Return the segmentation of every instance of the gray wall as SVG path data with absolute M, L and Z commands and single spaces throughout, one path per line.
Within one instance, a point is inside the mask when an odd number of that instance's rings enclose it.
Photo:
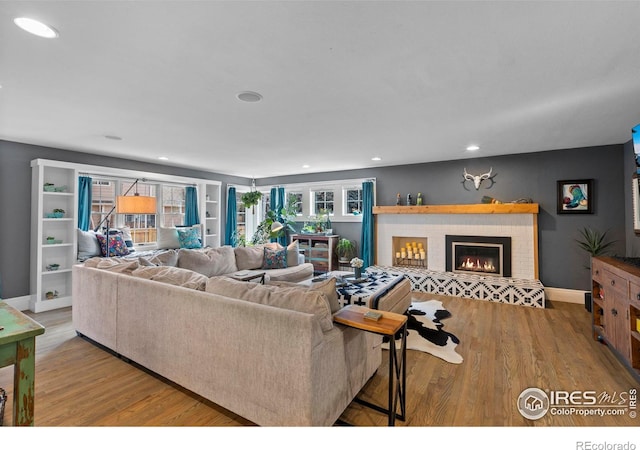
M 549 151 L 536 153 L 419 164 L 316 174 L 259 179 L 259 185 L 269 185 L 342 179 L 375 177 L 377 181 L 377 205 L 394 205 L 398 191 L 405 198 L 409 191 L 414 198 L 418 191 L 422 193 L 426 204 L 459 204 L 480 203 L 484 195 L 506 202 L 526 197 L 540 204 L 539 224 L 539 254 L 540 278 L 544 286 L 585 290 L 589 290 L 588 256 L 574 241 L 580 237 L 578 230 L 584 226 L 604 231 L 609 230 L 611 238 L 617 240 L 614 253 L 625 254 L 625 209 L 629 203 L 624 193 L 631 176 L 626 173 L 629 162 L 625 144 L 607 146 Z M 557 180 L 594 179 L 594 214 L 556 214 Z M 462 184 L 462 174 L 465 167 L 469 173 L 478 174 L 486 172 L 493 166 L 493 185 L 485 181 L 477 192 L 469 182 Z M 348 238 L 360 240 L 360 225 L 334 222 L 333 227 L 335 232 Z
M 630 204 L 630 181 L 634 163 L 632 145 L 628 144 L 550 151 L 537 153 L 409 165 L 259 179 L 255 181 L 261 186 L 305 182 L 358 178 L 377 178 L 377 205 L 393 205 L 398 191 L 405 198 L 408 191 L 414 196 L 421 191 L 427 204 L 456 204 L 479 203 L 485 194 L 505 202 L 527 197 L 540 204 L 539 233 L 540 279 L 545 286 L 585 290 L 589 289 L 588 257 L 575 243 L 580 227 L 587 226 L 601 230 L 610 230 L 611 237 L 617 241 L 614 253 L 623 254 L 640 255 L 640 240 L 633 232 Z M 226 184 L 250 185 L 249 179 L 193 170 L 10 142 L 0 140 L 0 234 L 3 238 L 0 251 L 0 280 L 4 299 L 29 294 L 30 200 L 31 159 L 41 158 L 215 180 L 222 181 L 222 229 L 225 222 Z M 556 181 L 561 180 L 594 178 L 595 186 L 594 215 L 556 215 Z M 462 184 L 462 172 L 465 167 L 470 174 L 485 173 L 491 166 L 495 175 L 493 185 L 486 182 L 478 192 L 468 183 Z M 360 225 L 336 222 L 332 227 L 340 235 L 360 242 Z
M 222 203 L 226 202 L 226 183 L 249 185 L 251 180 L 213 173 L 89 154 L 0 140 L 0 237 L 0 297 L 5 298 L 17 297 L 29 294 L 30 250 L 31 168 L 30 161 L 37 158 L 143 171 L 180 176 L 215 180 L 223 182 L 222 189 Z M 223 229 L 225 222 L 225 208 L 221 208 L 221 221 Z

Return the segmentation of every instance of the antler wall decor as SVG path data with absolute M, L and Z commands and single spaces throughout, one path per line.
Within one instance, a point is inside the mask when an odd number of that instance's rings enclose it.
M 483 181 L 491 178 L 492 168 L 491 168 L 489 172 L 481 175 L 472 175 L 468 173 L 467 172 L 465 167 L 463 175 L 465 180 L 473 181 L 475 189 L 478 190 L 482 182 Z

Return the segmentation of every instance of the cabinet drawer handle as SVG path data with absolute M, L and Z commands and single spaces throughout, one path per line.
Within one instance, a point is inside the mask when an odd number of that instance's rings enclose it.
M 614 307 L 613 309 L 612 307 L 611 312 L 613 316 L 617 316 L 618 312 Z
M 636 296 L 637 300 L 640 301 L 640 294 L 639 292 Z
M 615 280 L 611 280 L 611 286 L 614 286 L 615 284 Z
M 595 274 L 598 275 L 599 275 L 599 270 L 595 270 Z

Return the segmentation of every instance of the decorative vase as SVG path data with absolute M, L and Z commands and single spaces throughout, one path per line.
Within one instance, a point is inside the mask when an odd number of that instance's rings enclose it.
M 354 270 L 355 277 L 356 279 L 360 279 L 362 276 L 362 268 L 358 267 L 355 267 Z

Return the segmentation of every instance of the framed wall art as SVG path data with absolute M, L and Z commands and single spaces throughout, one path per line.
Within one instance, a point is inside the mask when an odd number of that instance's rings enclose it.
M 585 179 L 581 180 L 563 180 L 557 182 L 557 214 L 593 214 L 593 198 L 594 194 L 593 187 L 593 179 Z

